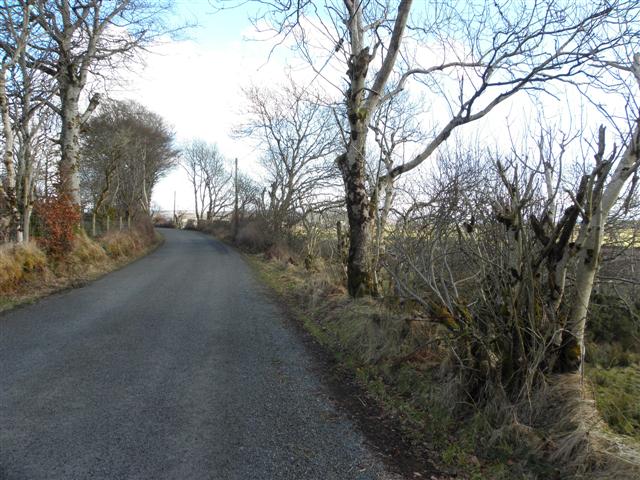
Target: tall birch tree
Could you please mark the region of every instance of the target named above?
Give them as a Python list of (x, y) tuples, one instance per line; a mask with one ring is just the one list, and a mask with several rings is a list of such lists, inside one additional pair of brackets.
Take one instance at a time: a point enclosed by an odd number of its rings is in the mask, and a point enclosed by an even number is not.
[[(61, 123), (60, 140), (61, 156), (59, 166), (59, 189), (69, 195), (73, 203), (80, 205), (78, 164), (80, 156), (80, 137), (82, 125), (87, 121), (100, 102), (99, 93), (88, 95), (86, 90), (92, 76), (106, 74), (126, 60), (131, 60), (137, 52), (155, 38), (162, 31), (161, 16), (167, 8), (164, 3), (141, 0), (55, 0), (35, 0), (32, 5), (24, 5), (29, 11), (32, 28), (38, 28), (42, 33), (34, 47), (42, 53), (39, 57), (32, 57), (32, 67), (40, 69), (55, 79), (59, 103), (50, 105), (59, 114)], [(84, 96), (88, 97), (88, 103), (83, 107)]]
[(0, 120), (2, 124), (2, 136), (3, 140), (2, 157), (5, 173), (3, 180), (0, 184), (0, 194), (3, 198), (8, 214), (9, 239), (21, 241), (20, 230), (20, 217), (17, 192), (18, 180), (15, 162), (16, 140), (16, 132), (17, 126), (11, 114), (9, 86), (10, 77), (15, 78), (19, 63), (26, 50), (29, 36), (29, 19), (28, 10), (19, 8), (4, 0), (0, 14), (0, 56)]

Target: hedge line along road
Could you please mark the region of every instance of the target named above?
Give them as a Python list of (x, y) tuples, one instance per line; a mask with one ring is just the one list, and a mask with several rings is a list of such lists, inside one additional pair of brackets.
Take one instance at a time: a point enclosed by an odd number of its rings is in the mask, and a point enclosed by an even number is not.
[(285, 324), (282, 312), (270, 301), (240, 256), (228, 247), (198, 232), (164, 230), (165, 244), (150, 255), (87, 286), (48, 297), (32, 305), (0, 314), (0, 479), (179, 479), (393, 479), (344, 414), (334, 406), (301, 341)]

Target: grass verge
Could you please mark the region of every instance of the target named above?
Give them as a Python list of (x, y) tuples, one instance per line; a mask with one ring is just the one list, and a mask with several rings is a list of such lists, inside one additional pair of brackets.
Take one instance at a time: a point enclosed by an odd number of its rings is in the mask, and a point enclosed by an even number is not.
[[(629, 459), (636, 452), (621, 446), (609, 455), (582, 456), (590, 447), (595, 426), (591, 401), (562, 402), (566, 397), (578, 398), (579, 379), (562, 380), (563, 384), (550, 388), (542, 402), (566, 406), (566, 410), (556, 412), (561, 421), (547, 429), (536, 429), (505, 418), (505, 410), (481, 411), (466, 403), (462, 388), (447, 366), (447, 353), (437, 340), (441, 334), (437, 325), (423, 321), (405, 308), (397, 308), (369, 299), (351, 300), (327, 266), (317, 266), (310, 271), (289, 261), (267, 260), (264, 255), (246, 255), (249, 261), (264, 282), (281, 298), (298, 321), (335, 360), (338, 366), (355, 378), (370, 400), (379, 405), (384, 415), (395, 419), (413, 455), (430, 455), (429, 463), (446, 476), (432, 476), (432, 471), (417, 471), (416, 478), (466, 478), (475, 480), (488, 479), (550, 479), (571, 478), (563, 466), (570, 457), (573, 478), (637, 478), (634, 465), (629, 471), (626, 460), (619, 465), (610, 460), (622, 450)], [(606, 379), (597, 380), (602, 386), (616, 384), (620, 389), (628, 391), (628, 371), (616, 373), (614, 380), (609, 374), (598, 373)], [(617, 442), (617, 437), (598, 437), (605, 449)], [(604, 405), (601, 393), (596, 390), (597, 405)], [(608, 389), (609, 393), (619, 400), (620, 395)], [(623, 405), (638, 405), (624, 400)]]
[(50, 294), (70, 288), (75, 288), (117, 269), (147, 254), (159, 246), (164, 241), (158, 233), (133, 229), (131, 231), (113, 232), (94, 240), (81, 233), (75, 238), (72, 250), (65, 257), (58, 259), (48, 258), (35, 242), (23, 244), (8, 244), (0, 246), (0, 312), (8, 310), (17, 306), (30, 303)]
[[(482, 431), (489, 429), (488, 419), (469, 413), (465, 422), (460, 422), (459, 412), (465, 409), (454, 379), (447, 378), (440, 366), (442, 358), (438, 353), (438, 346), (433, 344), (426, 348), (430, 338), (438, 338), (437, 326), (424, 324), (370, 299), (350, 300), (343, 289), (324, 271), (309, 272), (288, 262), (266, 261), (260, 255), (250, 255), (249, 260), (261, 277), (286, 303), (290, 310), (306, 329), (336, 360), (337, 364), (353, 376), (366, 393), (368, 400), (376, 403), (387, 417), (395, 418), (414, 455), (430, 455), (429, 463), (445, 475), (435, 478), (468, 478), (476, 480), (487, 478), (533, 478), (523, 475), (528, 467), (509, 444), (493, 445), (490, 456), (482, 455), (489, 449), (481, 448), (476, 443)], [(431, 478), (431, 472), (419, 471), (415, 473)]]

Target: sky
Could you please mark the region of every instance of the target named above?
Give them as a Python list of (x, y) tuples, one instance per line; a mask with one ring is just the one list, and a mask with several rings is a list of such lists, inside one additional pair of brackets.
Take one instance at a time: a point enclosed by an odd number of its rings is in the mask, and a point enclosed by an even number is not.
[[(270, 44), (249, 39), (254, 30), (249, 19), (248, 7), (216, 12), (207, 0), (184, 0), (175, 3), (175, 13), (177, 21), (183, 20), (188, 23), (198, 23), (197, 27), (190, 29), (178, 39), (165, 39), (152, 47), (144, 57), (144, 65), (131, 66), (117, 86), (111, 88), (109, 95), (118, 99), (134, 99), (160, 115), (173, 127), (179, 145), (196, 138), (218, 144), (221, 151), (230, 161), (237, 156), (240, 169), (250, 174), (258, 173), (257, 153), (247, 140), (233, 138), (232, 130), (241, 120), (243, 98), (241, 89), (251, 83), (264, 84), (280, 81), (284, 76), (282, 54), (268, 62)], [(151, 202), (163, 210), (172, 210), (175, 192), (177, 210), (193, 210), (193, 199), (190, 184), (181, 168), (177, 167), (156, 185)]]
[[(179, 145), (196, 138), (217, 144), (223, 155), (231, 161), (237, 156), (240, 170), (256, 178), (260, 176), (259, 154), (248, 139), (235, 138), (232, 133), (233, 128), (242, 122), (243, 101), (242, 88), (253, 84), (265, 86), (286, 81), (286, 73), (294, 67), (295, 77), (311, 84), (322, 82), (312, 71), (299, 68), (301, 63), (287, 47), (280, 47), (272, 52), (273, 41), (254, 39), (267, 37), (257, 34), (250, 20), (254, 8), (250, 2), (238, 8), (216, 12), (208, 0), (182, 0), (175, 3), (175, 22), (198, 23), (180, 39), (165, 39), (153, 47), (149, 53), (144, 55), (144, 65), (133, 68), (124, 75), (120, 86), (111, 90), (110, 96), (121, 99), (134, 99), (160, 115), (174, 128)], [(193, 211), (193, 194), (185, 173), (179, 165), (157, 184), (153, 192), (152, 203), (163, 211), (172, 210), (175, 196), (176, 210)], [(332, 70), (335, 76), (344, 70), (344, 63), (334, 55), (326, 71)]]
[[(179, 0), (175, 2), (175, 23), (198, 23), (197, 27), (190, 29), (178, 39), (165, 38), (144, 54), (144, 65), (133, 66), (124, 73), (120, 84), (108, 93), (115, 98), (136, 100), (160, 115), (174, 128), (178, 146), (196, 138), (217, 144), (221, 152), (230, 162), (237, 157), (240, 170), (256, 178), (260, 177), (259, 153), (248, 139), (235, 138), (232, 133), (234, 127), (242, 122), (243, 102), (242, 88), (252, 85), (268, 86), (284, 82), (288, 71), (293, 67), (297, 78), (309, 83), (321, 82), (310, 70), (300, 70), (300, 62), (290, 50), (282, 46), (270, 56), (273, 42), (254, 40), (259, 37), (249, 19), (255, 4), (248, 2), (238, 8), (216, 12), (208, 0)], [(510, 140), (509, 135), (505, 135), (507, 124), (513, 128), (514, 138), (519, 135), (518, 128), (535, 116), (533, 106), (521, 95), (517, 100), (506, 102), (493, 111), (486, 120), (460, 129), (465, 135), (471, 134), (487, 143)], [(177, 211), (193, 211), (193, 195), (185, 173), (178, 166), (156, 185), (151, 202), (162, 210), (173, 210), (175, 195)], [(550, 121), (560, 120), (561, 111), (577, 119), (576, 107), (580, 101), (565, 97), (561, 101), (548, 98), (545, 110)], [(344, 74), (344, 64), (336, 55), (329, 58), (327, 71), (333, 70), (336, 75)], [(434, 110), (429, 113), (435, 118), (447, 118), (447, 112)], [(428, 125), (429, 119), (420, 119)]]

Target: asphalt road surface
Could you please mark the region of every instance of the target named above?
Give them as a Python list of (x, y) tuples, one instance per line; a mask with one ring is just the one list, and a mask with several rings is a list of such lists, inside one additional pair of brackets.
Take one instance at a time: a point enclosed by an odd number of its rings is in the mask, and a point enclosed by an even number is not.
[(302, 343), (283, 321), (283, 315), (268, 298), (239, 255), (227, 247), (199, 233), (165, 230), (166, 243), (152, 254), (85, 287), (52, 296), (23, 308), (0, 315), (0, 479), (230, 479), (392, 479), (346, 416), (336, 408), (314, 370), (312, 362)]

